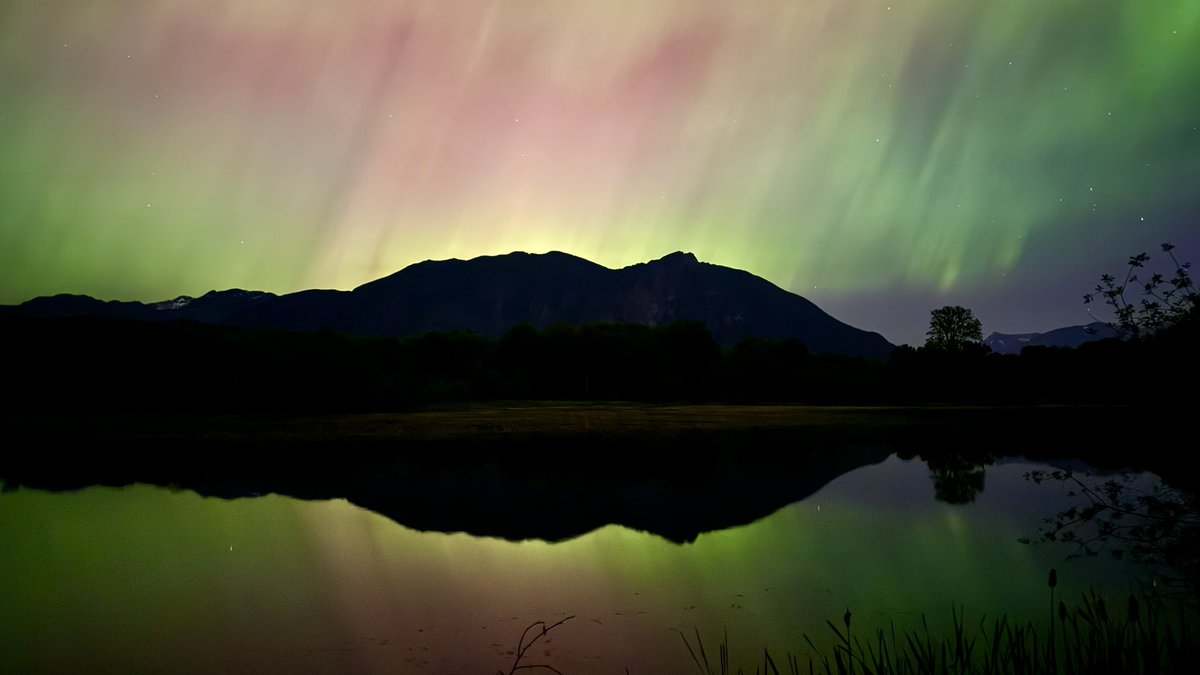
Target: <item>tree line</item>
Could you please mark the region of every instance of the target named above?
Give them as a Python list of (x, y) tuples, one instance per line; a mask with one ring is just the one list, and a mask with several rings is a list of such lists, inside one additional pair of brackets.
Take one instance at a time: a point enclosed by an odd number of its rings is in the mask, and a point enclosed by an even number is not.
[(242, 329), (187, 322), (159, 324), (120, 320), (75, 318), (45, 319), (11, 315), (0, 318), (7, 345), (4, 381), (11, 407), (42, 411), (386, 411), (437, 403), (508, 400), (543, 400), (908, 405), (925, 404), (1142, 403), (1168, 390), (1195, 397), (1192, 386), (1177, 387), (1181, 374), (1196, 372), (1197, 319), (1196, 312), (1154, 335), (1134, 340), (1101, 340), (1072, 349), (1029, 346), (1019, 355), (998, 355), (973, 340), (950, 348), (934, 342), (922, 347), (900, 346), (885, 360), (810, 353), (802, 341), (749, 338), (722, 349), (702, 323), (681, 322), (663, 326), (628, 324), (559, 325), (541, 329), (519, 324), (497, 340), (462, 332), (440, 332), (407, 339), (362, 338), (329, 331), (310, 333)]
[(0, 314), (0, 330), (7, 340), (2, 378), (9, 406), (22, 411), (389, 411), (436, 403), (503, 400), (656, 401), (900, 405), (948, 404), (1017, 405), (1052, 403), (1171, 405), (1195, 400), (1200, 330), (1200, 296), (1190, 276), (1190, 264), (1177, 261), (1171, 243), (1161, 245), (1174, 270), (1169, 275), (1147, 269), (1149, 254), (1130, 256), (1122, 278), (1106, 274), (1084, 300), (1089, 305), (1098, 299), (1110, 308), (1121, 339), (1098, 340), (1073, 349), (1030, 346), (1017, 355), (993, 354), (982, 342), (982, 325), (970, 309), (954, 305), (933, 310), (924, 347), (899, 346), (884, 360), (811, 353), (801, 340), (749, 338), (723, 349), (703, 324), (689, 320), (661, 326), (620, 323), (551, 326), (541, 330), (522, 323), (495, 340), (467, 332), (437, 332), (406, 339), (356, 337), (327, 330), (311, 333), (245, 329), (188, 322), (148, 323), (120, 319), (28, 317), (14, 311)]

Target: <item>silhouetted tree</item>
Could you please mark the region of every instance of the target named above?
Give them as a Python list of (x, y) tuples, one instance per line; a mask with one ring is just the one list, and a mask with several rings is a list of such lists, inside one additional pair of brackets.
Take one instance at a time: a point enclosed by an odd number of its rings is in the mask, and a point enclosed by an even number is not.
[(532, 395), (535, 381), (541, 370), (541, 351), (540, 336), (536, 328), (526, 322), (515, 325), (498, 340), (496, 352), (497, 364), (505, 379), (505, 397), (522, 398)]
[(966, 504), (974, 502), (976, 496), (984, 490), (985, 482), (986, 465), (991, 463), (992, 458), (988, 456), (977, 458), (955, 453), (934, 454), (924, 460), (930, 470), (935, 490), (935, 499), (950, 504)]
[(983, 339), (981, 322), (976, 318), (970, 309), (960, 306), (946, 306), (931, 311), (930, 327), (927, 333), (926, 347), (952, 351), (962, 351), (970, 345), (978, 345)]
[(808, 351), (806, 345), (798, 339), (779, 340), (760, 338), (743, 338), (728, 352), (727, 365), (735, 391), (742, 399), (770, 399), (775, 400), (794, 399), (798, 397), (808, 364)]
[[(1077, 544), (1080, 555), (1094, 556), (1105, 550), (1117, 558), (1149, 564), (1166, 573), (1160, 580), (1185, 592), (1200, 606), (1200, 500), (1195, 475), (1189, 467), (1177, 472), (1156, 471), (1164, 480), (1127, 476), (1098, 482), (1061, 470), (1034, 471), (1025, 477), (1038, 483), (1051, 480), (1064, 483), (1081, 503), (1046, 519), (1040, 535), (1043, 540)], [(1127, 343), (1111, 340), (1085, 345), (1076, 352), (1082, 357), (1103, 348), (1102, 361), (1084, 362), (1109, 385), (1139, 385), (1122, 387), (1137, 392), (1135, 401), (1159, 409), (1163, 427), (1181, 423), (1194, 408), (1195, 393), (1190, 383), (1199, 367), (1197, 337), (1200, 332), (1200, 297), (1189, 273), (1190, 263), (1180, 263), (1172, 253), (1174, 246), (1165, 242), (1161, 247), (1176, 269), (1169, 279), (1157, 271), (1144, 281), (1138, 275), (1151, 257), (1144, 252), (1130, 257), (1124, 279), (1120, 281), (1105, 273), (1093, 292), (1083, 296), (1088, 305), (1099, 295), (1115, 314), (1109, 324), (1132, 340)], [(1140, 284), (1143, 297), (1135, 303), (1124, 297), (1130, 284)], [(1135, 452), (1156, 450), (1148, 432), (1145, 442), (1129, 449)], [(1185, 427), (1173, 431), (1183, 439), (1190, 436)], [(1148, 424), (1144, 432), (1154, 431)]]
[(701, 396), (722, 356), (721, 348), (705, 325), (697, 321), (679, 321), (660, 328), (656, 332), (665, 352), (671, 388), (670, 394), (675, 397), (694, 398)]
[[(1105, 322), (1127, 337), (1135, 338), (1153, 334), (1164, 328), (1175, 324), (1194, 314), (1200, 297), (1190, 275), (1190, 262), (1180, 263), (1173, 254), (1174, 244), (1162, 243), (1161, 249), (1169, 258), (1175, 269), (1170, 279), (1159, 272), (1152, 272), (1148, 279), (1141, 280), (1139, 270), (1143, 270), (1151, 258), (1145, 251), (1129, 258), (1124, 279), (1119, 283), (1113, 275), (1103, 274), (1093, 293), (1084, 294), (1084, 304), (1091, 305), (1098, 294), (1114, 313), (1113, 320)], [(1137, 303), (1126, 298), (1126, 291), (1131, 284), (1140, 284), (1143, 296)]]

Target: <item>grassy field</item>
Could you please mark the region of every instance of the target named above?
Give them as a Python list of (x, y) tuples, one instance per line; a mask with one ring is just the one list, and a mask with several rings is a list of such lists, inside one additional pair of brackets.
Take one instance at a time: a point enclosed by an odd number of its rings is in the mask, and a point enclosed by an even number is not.
[(784, 405), (675, 405), (543, 402), (539, 403), (466, 405), (387, 413), (218, 415), (206, 414), (10, 415), (0, 418), (0, 438), (27, 468), (69, 457), (76, 461), (134, 462), (143, 457), (191, 457), (196, 463), (223, 455), (242, 463), (309, 456), (344, 461), (355, 457), (390, 458), (426, 462), (458, 462), (480, 457), (536, 457), (541, 464), (572, 465), (580, 458), (605, 458), (612, 471), (627, 467), (659, 473), (709, 467), (722, 458), (809, 462), (813, 456), (867, 448), (909, 456), (952, 453), (982, 457), (1023, 455), (1032, 459), (1082, 459), (1104, 468), (1176, 473), (1184, 459), (1148, 408), (1084, 406), (988, 407), (827, 407)]
[(1112, 422), (1114, 415), (1136, 423), (1141, 409), (1078, 406), (1012, 407), (829, 407), (786, 405), (662, 405), (611, 402), (603, 403), (521, 402), (436, 408), (392, 413), (263, 415), (124, 414), (120, 415), (26, 415), (1, 417), (0, 438), (78, 438), (124, 440), (153, 437), (223, 440), (306, 441), (329, 439), (394, 442), (441, 440), (598, 436), (666, 436), (747, 431), (843, 430), (952, 429), (995, 426), (1022, 426), (1049, 434), (1063, 428), (1092, 423)]

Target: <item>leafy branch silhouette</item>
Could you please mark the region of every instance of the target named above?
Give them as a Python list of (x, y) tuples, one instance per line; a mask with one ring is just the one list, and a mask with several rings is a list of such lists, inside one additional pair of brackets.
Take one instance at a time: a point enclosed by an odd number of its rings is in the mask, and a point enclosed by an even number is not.
[[(1174, 267), (1174, 273), (1169, 277), (1160, 272), (1153, 272), (1144, 280), (1141, 275), (1152, 257), (1144, 252), (1129, 257), (1124, 278), (1120, 280), (1110, 274), (1103, 274), (1093, 292), (1083, 295), (1084, 305), (1092, 305), (1099, 298), (1113, 310), (1113, 321), (1103, 321), (1127, 338), (1136, 338), (1152, 334), (1185, 318), (1195, 307), (1200, 296), (1190, 274), (1191, 262), (1180, 263), (1173, 253), (1175, 245), (1163, 242), (1161, 249), (1169, 258)], [(1139, 283), (1142, 294), (1140, 299), (1132, 300), (1126, 296), (1128, 290)], [(1094, 317), (1089, 306), (1088, 314)]]
[(1068, 496), (1082, 498), (1083, 503), (1044, 519), (1040, 529), (1041, 541), (1073, 543), (1078, 549), (1069, 558), (1098, 555), (1105, 551), (1116, 559), (1123, 559), (1154, 567), (1162, 576), (1157, 580), (1175, 592), (1200, 596), (1200, 504), (1194, 494), (1156, 481), (1147, 487), (1130, 474), (1091, 485), (1069, 470), (1043, 470), (1027, 473), (1026, 478), (1034, 482), (1057, 481), (1068, 486)]

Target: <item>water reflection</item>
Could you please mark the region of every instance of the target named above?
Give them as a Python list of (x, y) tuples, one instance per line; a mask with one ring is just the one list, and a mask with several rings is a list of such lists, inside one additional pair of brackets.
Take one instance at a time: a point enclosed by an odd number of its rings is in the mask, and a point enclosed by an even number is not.
[(1167, 592), (1188, 597), (1195, 606), (1200, 606), (1200, 504), (1195, 493), (1163, 483), (1145, 474), (1123, 474), (1096, 480), (1067, 469), (1038, 469), (1025, 476), (1034, 483), (1053, 482), (1061, 484), (1075, 500), (1072, 505), (1043, 520), (1039, 538), (1044, 542), (1062, 542), (1075, 548), (1071, 557), (1109, 555), (1117, 559), (1126, 559), (1147, 567), (1154, 577), (1154, 584)]
[[(1045, 466), (1000, 460), (988, 468), (987, 491), (972, 491), (973, 502), (952, 504), (931, 499), (931, 466), (895, 457), (851, 471), (753, 524), (701, 534), (688, 544), (614, 525), (558, 543), (415, 531), (343, 500), (305, 501), (277, 496), (227, 500), (153, 487), (93, 488), (67, 494), (22, 490), (0, 494), (0, 623), (0, 672), (84, 670), (226, 672), (492, 672), (511, 665), (519, 634), (531, 621), (577, 616), (539, 644), (538, 659), (571, 673), (685, 672), (691, 666), (674, 630), (716, 635), (727, 629), (736, 660), (765, 646), (801, 650), (801, 634), (826, 635), (825, 621), (853, 608), (856, 627), (913, 623), (926, 611), (934, 628), (948, 623), (951, 604), (962, 604), (968, 620), (1005, 611), (1018, 618), (1044, 614), (1046, 569), (1060, 567), (1059, 593), (1077, 596), (1089, 588), (1127, 593), (1133, 570), (1109, 559), (1090, 558), (1063, 566), (1060, 547), (1020, 545), (1044, 517), (1072, 503), (1061, 486), (1027, 482), (1022, 476)], [(956, 468), (945, 475), (972, 475)]]
[(986, 467), (994, 462), (994, 457), (986, 454), (971, 454), (942, 452), (923, 457), (930, 471), (936, 500), (951, 504), (968, 504), (974, 502), (977, 496), (984, 490), (985, 484)]
[(35, 488), (66, 490), (96, 485), (119, 486), (142, 482), (192, 490), (202, 495), (230, 498), (277, 494), (306, 499), (342, 498), (412, 529), (427, 531), (463, 532), (518, 541), (535, 538), (554, 542), (573, 538), (612, 523), (650, 532), (677, 542), (691, 542), (701, 533), (752, 523), (789, 504), (802, 501), (834, 479), (854, 469), (884, 461), (891, 452), (877, 445), (831, 449), (788, 448), (786, 453), (759, 452), (743, 456), (672, 458), (630, 466), (601, 456), (591, 460), (542, 461), (500, 453), (502, 460), (476, 458), (457, 461), (440, 455), (430, 460), (348, 461), (316, 470), (273, 462), (231, 471), (216, 461), (217, 471), (190, 464), (159, 473), (137, 464), (83, 468), (64, 477), (65, 468), (46, 465), (14, 476), (16, 483)]

